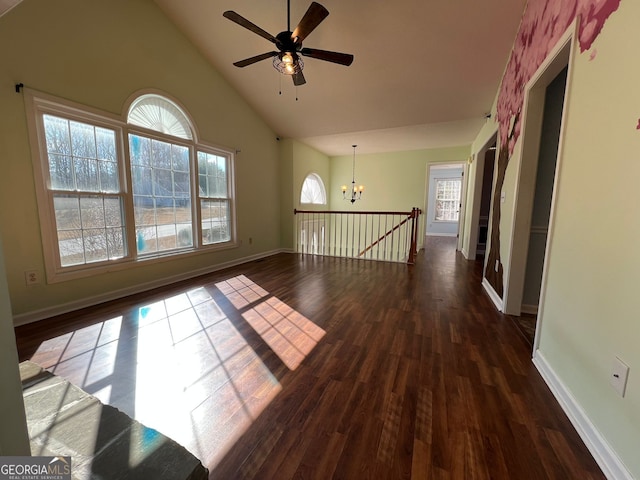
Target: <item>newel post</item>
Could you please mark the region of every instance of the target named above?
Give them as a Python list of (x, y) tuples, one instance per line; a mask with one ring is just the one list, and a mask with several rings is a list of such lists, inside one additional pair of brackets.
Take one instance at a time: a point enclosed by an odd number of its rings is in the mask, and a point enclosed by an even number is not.
[(411, 240), (409, 254), (407, 262), (409, 264), (415, 264), (415, 260), (417, 253), (417, 237), (418, 231), (417, 224), (417, 220), (420, 213), (420, 208), (413, 207), (411, 213)]

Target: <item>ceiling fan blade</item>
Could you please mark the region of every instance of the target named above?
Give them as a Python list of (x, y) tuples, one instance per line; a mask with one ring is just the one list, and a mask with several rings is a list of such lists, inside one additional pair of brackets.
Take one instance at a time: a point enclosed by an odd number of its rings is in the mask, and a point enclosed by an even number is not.
[(339, 64), (347, 66), (351, 65), (354, 59), (354, 55), (310, 48), (302, 48), (299, 53), (304, 56)]
[(292, 75), (293, 82), (295, 86), (300, 86), (305, 84), (306, 80), (304, 76), (302, 71), (300, 71)]
[(329, 15), (328, 9), (316, 2), (312, 2), (305, 14), (292, 34), (292, 38), (298, 45)]
[(245, 67), (249, 65), (253, 64), (265, 59), (278, 55), (278, 52), (273, 51), (265, 53), (252, 57), (239, 61), (232, 64), (238, 67)]
[(275, 37), (264, 30), (243, 17), (234, 11), (229, 10), (224, 12), (223, 15), (224, 17), (245, 28), (259, 35), (273, 43), (276, 41)]

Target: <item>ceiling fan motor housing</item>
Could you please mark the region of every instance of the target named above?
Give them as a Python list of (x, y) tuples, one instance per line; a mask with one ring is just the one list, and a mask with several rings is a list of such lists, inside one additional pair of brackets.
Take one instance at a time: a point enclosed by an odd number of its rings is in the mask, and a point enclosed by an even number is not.
[(293, 53), (299, 51), (302, 47), (302, 43), (296, 43), (292, 36), (292, 32), (288, 31), (281, 32), (275, 37), (276, 39), (275, 46), (282, 52), (289, 52)]

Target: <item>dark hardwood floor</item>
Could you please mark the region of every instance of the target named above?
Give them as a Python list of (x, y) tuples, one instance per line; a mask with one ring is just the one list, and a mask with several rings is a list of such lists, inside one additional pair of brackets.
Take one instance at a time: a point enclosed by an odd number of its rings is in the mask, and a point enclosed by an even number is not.
[(21, 359), (30, 359), (183, 444), (210, 469), (212, 479), (601, 479), (603, 475), (531, 362), (531, 347), (509, 317), (499, 314), (481, 288), (481, 262), (467, 262), (455, 249), (454, 239), (431, 237), (416, 266), (283, 254), (143, 294), (15, 329)]

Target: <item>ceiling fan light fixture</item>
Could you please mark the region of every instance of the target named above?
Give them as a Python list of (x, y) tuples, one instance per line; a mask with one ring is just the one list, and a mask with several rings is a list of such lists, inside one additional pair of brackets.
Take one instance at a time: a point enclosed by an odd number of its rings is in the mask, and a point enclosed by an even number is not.
[(294, 53), (288, 52), (284, 52), (274, 57), (273, 61), (273, 65), (276, 70), (285, 75), (293, 75), (298, 73), (302, 71), (304, 67), (304, 63), (300, 57)]
[(282, 61), (287, 64), (291, 64), (294, 63), (294, 59), (291, 53), (289, 52), (285, 52), (282, 56)]

